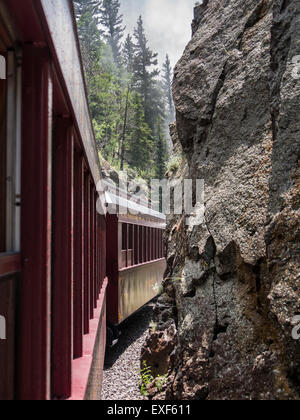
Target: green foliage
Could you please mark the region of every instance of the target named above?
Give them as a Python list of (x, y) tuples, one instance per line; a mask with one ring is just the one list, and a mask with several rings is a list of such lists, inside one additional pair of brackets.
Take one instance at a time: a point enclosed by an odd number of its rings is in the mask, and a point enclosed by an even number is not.
[(123, 22), (122, 17), (119, 13), (120, 9), (120, 4), (119, 0), (103, 0), (101, 9), (100, 10), (100, 22), (104, 29), (104, 36), (106, 40), (110, 46), (112, 51), (115, 63), (121, 63), (121, 42), (125, 29), (122, 24)]
[(152, 134), (151, 130), (145, 120), (144, 112), (140, 96), (137, 94), (135, 94), (133, 106), (133, 110), (132, 127), (131, 133), (129, 137), (129, 144), (132, 145), (129, 152), (129, 160), (133, 168), (136, 169), (139, 174), (142, 174), (143, 170), (149, 165), (153, 164), (152, 158), (153, 142)]
[(165, 62), (163, 65), (163, 85), (164, 95), (166, 103), (167, 113), (167, 119), (168, 123), (172, 123), (174, 121), (175, 117), (175, 113), (173, 100), (172, 93), (172, 70), (170, 60), (168, 55), (167, 53)]
[(140, 373), (141, 379), (141, 385), (140, 389), (141, 393), (144, 397), (148, 397), (148, 393), (147, 389), (150, 384), (154, 381), (154, 378), (151, 371), (151, 367), (147, 366), (147, 362), (145, 360), (143, 363), (143, 368)]
[(170, 172), (174, 173), (178, 171), (182, 164), (182, 156), (181, 156), (174, 154), (169, 159), (166, 165), (167, 171)]
[(155, 164), (156, 171), (155, 175), (157, 179), (161, 180), (164, 178), (166, 170), (166, 162), (168, 158), (166, 142), (162, 128), (162, 124), (160, 119), (159, 118), (157, 124), (156, 143), (157, 141), (156, 148), (156, 166)]
[(143, 362), (143, 367), (140, 373), (141, 380), (141, 384), (140, 389), (142, 396), (146, 397), (149, 395), (148, 392), (148, 386), (155, 382), (155, 386), (160, 393), (167, 382), (168, 376), (168, 374), (167, 374), (160, 376), (154, 377), (152, 373), (152, 370), (150, 366), (148, 366), (146, 361)]
[(163, 178), (165, 172), (167, 159), (165, 130), (169, 117), (166, 83), (165, 78), (171, 76), (171, 67), (164, 71), (164, 81), (159, 80), (159, 71), (157, 67), (157, 54), (150, 50), (144, 29), (142, 17), (140, 17), (133, 35), (129, 35), (124, 39), (123, 17), (120, 13), (120, 0), (74, 0), (83, 60), (87, 83), (90, 107), (98, 149), (101, 156), (117, 169), (134, 169), (140, 177), (149, 180), (153, 177)]

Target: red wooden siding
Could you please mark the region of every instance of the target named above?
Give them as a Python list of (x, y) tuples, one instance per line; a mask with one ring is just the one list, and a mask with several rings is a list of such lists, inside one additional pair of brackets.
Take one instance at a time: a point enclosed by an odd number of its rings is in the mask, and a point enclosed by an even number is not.
[(0, 315), (5, 318), (6, 328), (6, 340), (0, 340), (0, 400), (13, 400), (15, 396), (14, 377), (15, 379), (15, 341), (16, 319), (15, 313), (16, 309), (16, 288), (19, 281), (19, 275), (15, 275), (8, 278), (0, 278), (0, 309), (1, 307)]
[(90, 176), (86, 171), (85, 175), (84, 186), (84, 245), (85, 249), (84, 264), (84, 333), (87, 334), (89, 333), (90, 307), (90, 205)]
[(95, 293), (94, 287), (95, 275), (94, 276), (95, 268), (95, 257), (94, 252), (95, 246), (94, 241), (95, 243), (95, 238), (94, 234), (95, 228), (95, 209), (94, 188), (92, 182), (90, 185), (90, 206), (91, 204), (90, 213), (90, 262), (89, 267), (90, 265), (90, 319), (93, 319), (94, 315), (94, 311)]
[(83, 316), (84, 276), (84, 162), (80, 151), (75, 150), (74, 157), (74, 311), (73, 315), (74, 331), (74, 344), (73, 355), (75, 359), (83, 356), (83, 328), (84, 320)]
[(73, 171), (73, 151), (74, 149), (73, 138), (69, 119), (56, 118), (55, 123), (54, 154), (54, 164), (55, 172), (53, 194), (54, 203), (53, 226), (54, 241), (53, 270), (53, 284), (52, 288), (53, 292), (52, 337), (52, 397), (60, 399), (67, 398), (71, 395), (71, 373), (73, 353), (73, 338), (72, 334), (73, 330), (73, 184), (74, 180)]

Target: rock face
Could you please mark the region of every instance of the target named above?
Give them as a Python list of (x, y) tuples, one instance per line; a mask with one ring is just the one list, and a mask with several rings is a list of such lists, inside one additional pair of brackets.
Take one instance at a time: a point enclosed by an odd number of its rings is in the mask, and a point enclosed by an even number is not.
[(168, 244), (168, 266), (163, 294), (160, 298), (155, 313), (156, 331), (150, 334), (142, 354), (158, 375), (170, 373), (165, 392), (165, 399), (300, 399), (300, 341), (292, 338), (293, 318), (300, 313), (300, 79), (295, 79), (293, 57), (300, 54), (300, 1), (279, 0), (207, 0), (196, 9), (192, 38), (175, 70), (174, 95), (177, 113), (177, 130), (171, 130), (176, 143), (181, 145), (186, 161), (184, 169), (172, 175), (205, 180), (205, 222), (199, 226), (186, 226), (185, 216), (170, 216), (166, 237)]

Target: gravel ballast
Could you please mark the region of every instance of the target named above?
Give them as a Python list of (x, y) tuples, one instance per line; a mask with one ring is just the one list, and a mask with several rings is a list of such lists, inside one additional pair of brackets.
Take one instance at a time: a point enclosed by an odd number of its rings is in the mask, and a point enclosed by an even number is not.
[(123, 323), (121, 327), (122, 334), (117, 344), (107, 352), (104, 370), (103, 383), (102, 400), (143, 400), (144, 398), (141, 394), (139, 389), (140, 379), (140, 362), (141, 348), (145, 342), (149, 327), (152, 318), (154, 303), (152, 302), (147, 305)]

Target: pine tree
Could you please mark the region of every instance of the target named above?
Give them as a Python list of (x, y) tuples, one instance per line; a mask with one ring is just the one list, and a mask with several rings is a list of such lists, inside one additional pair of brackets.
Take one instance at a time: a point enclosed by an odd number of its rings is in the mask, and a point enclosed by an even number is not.
[(142, 18), (139, 19), (134, 39), (128, 35), (121, 50), (121, 40), (124, 29), (122, 25), (122, 18), (119, 14), (120, 2), (116, 0), (74, 0), (80, 41), (88, 88), (90, 109), (99, 151), (112, 166), (123, 169), (127, 167), (135, 169), (141, 177), (148, 179), (155, 175), (163, 176), (165, 157), (165, 141), (162, 124), (165, 105), (163, 84), (157, 77), (159, 73), (157, 69), (157, 55), (152, 52), (148, 45), (144, 30)]
[(120, 144), (119, 150), (120, 160), (120, 169), (123, 170), (124, 168), (125, 157), (126, 145), (126, 140), (128, 120), (128, 116), (130, 109), (130, 97), (132, 90), (132, 75), (134, 60), (134, 45), (132, 41), (132, 36), (128, 35), (124, 44), (122, 53), (123, 59), (123, 65), (125, 66), (127, 74), (126, 89), (125, 105), (123, 123), (123, 127)]
[(170, 60), (168, 55), (167, 53), (165, 62), (163, 65), (163, 86), (164, 94), (167, 106), (167, 123), (172, 123), (175, 119), (175, 113), (173, 100), (172, 93), (172, 70)]
[(141, 95), (146, 121), (153, 131), (154, 130), (156, 119), (155, 111), (158, 111), (157, 102), (155, 102), (154, 96), (156, 96), (157, 83), (156, 78), (159, 74), (158, 68), (153, 68), (153, 66), (157, 66), (158, 62), (157, 58), (157, 54), (152, 52), (148, 45), (148, 41), (146, 37), (142, 17), (140, 16), (137, 23), (137, 27), (134, 31), (135, 42), (134, 49), (135, 55), (133, 73), (135, 90)]
[(134, 44), (132, 40), (132, 35), (128, 34), (125, 41), (122, 53), (124, 65), (129, 75), (133, 76), (132, 75), (134, 64)]
[(156, 168), (155, 174), (156, 178), (161, 180), (164, 178), (166, 170), (167, 154), (167, 148), (162, 127), (161, 119), (159, 119), (157, 125), (156, 145), (156, 149), (155, 170)]
[(101, 40), (101, 35), (98, 28), (99, 20), (99, 9), (101, 4), (101, 0), (74, 0), (74, 3), (77, 21), (78, 31), (85, 72), (87, 81), (88, 89), (90, 88), (90, 81), (97, 72), (97, 65), (100, 55), (100, 51), (103, 46), (103, 42)]
[(76, 16), (78, 18), (87, 12), (91, 12), (93, 15), (97, 15), (99, 11), (102, 1), (103, 0), (74, 0), (74, 4), (75, 8)]
[(104, 34), (105, 38), (110, 46), (111, 47), (115, 63), (120, 64), (121, 60), (121, 39), (123, 38), (125, 27), (123, 27), (123, 17), (120, 13), (120, 0), (103, 0), (103, 3), (100, 11), (101, 11), (100, 23), (101, 23), (104, 29)]
[(153, 165), (152, 155), (153, 145), (153, 139), (151, 135), (151, 130), (145, 120), (141, 98), (140, 98), (139, 94), (135, 94), (134, 101), (134, 108), (133, 125), (130, 138), (130, 146), (129, 159), (131, 166), (137, 170), (141, 175), (149, 174)]

